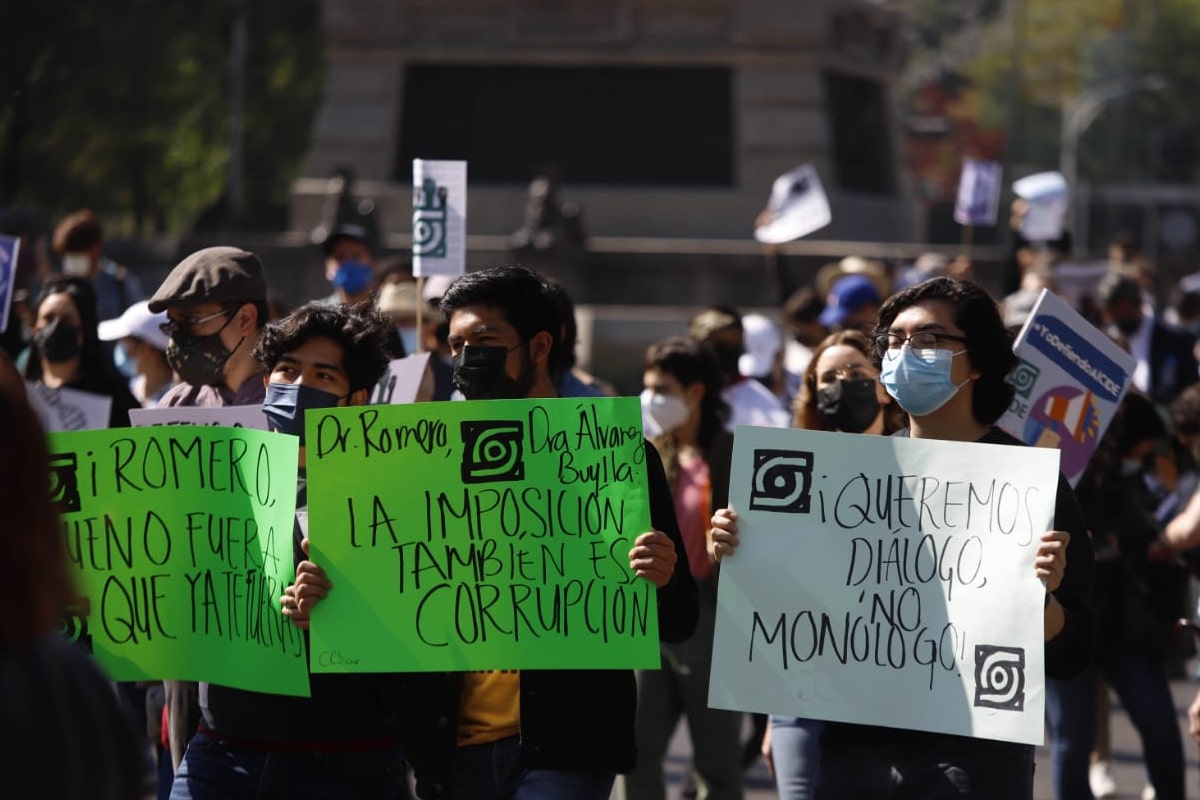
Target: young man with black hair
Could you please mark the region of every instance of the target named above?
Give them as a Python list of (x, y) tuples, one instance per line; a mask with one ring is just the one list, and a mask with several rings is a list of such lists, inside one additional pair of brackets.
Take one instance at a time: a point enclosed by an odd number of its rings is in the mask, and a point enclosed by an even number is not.
[[(172, 800), (224, 800), (287, 796), (370, 800), (403, 798), (405, 773), (400, 741), (402, 676), (379, 675), (310, 674), (311, 697), (302, 698), (245, 691), (212, 684), (200, 683), (201, 728), (191, 740), (172, 789)], [(303, 413), (310, 409), (364, 404), (388, 362), (386, 348), (387, 322), (370, 308), (308, 303), (284, 319), (266, 326), (254, 353), (266, 374), (264, 410), (273, 430), (301, 437), (294, 550), (299, 569), (307, 552), (307, 488), (304, 468)], [(298, 604), (296, 585), (292, 585), (283, 596), (284, 613), (291, 616)], [(306, 592), (327, 591), (309, 579)]]
[[(915, 438), (1022, 446), (1021, 442), (994, 426), (1011, 402), (1015, 389), (1005, 380), (1017, 361), (996, 303), (980, 286), (969, 281), (939, 276), (895, 294), (881, 306), (876, 333), (877, 356), (882, 362), (880, 382), (909, 416), (910, 428), (894, 433)], [(1032, 800), (1034, 753), (1033, 746), (946, 734), (828, 722), (821, 741), (821, 761), (815, 799), (899, 797), (926, 798), (963, 797), (978, 800)], [(1090, 661), (1094, 646), (1094, 617), (1091, 600), (1095, 561), (1084, 519), (1070, 485), (1060, 473), (1052, 530), (1042, 536), (1035, 560), (1035, 572), (1046, 588), (1043, 619), (1030, 621), (1044, 626), (1046, 676), (1065, 679), (1080, 674)], [(708, 550), (715, 562), (733, 555), (739, 544), (735, 512), (722, 508), (713, 515)]]
[[(636, 688), (633, 670), (534, 670), (518, 672), (454, 673), (408, 708), (428, 735), (408, 751), (418, 779), (418, 794), (428, 799), (452, 797), (476, 800), (530, 800), (537, 798), (607, 800), (616, 774), (631, 771), (636, 757), (635, 734)], [(456, 386), (469, 399), (557, 398), (551, 374), (556, 339), (561, 335), (561, 320), (552, 291), (540, 274), (520, 267), (502, 267), (463, 275), (448, 288), (440, 305), (449, 320)], [(688, 565), (662, 463), (652, 445), (645, 448), (653, 530), (638, 536), (629, 554), (631, 571), (656, 585), (661, 640), (682, 642), (693, 633), (698, 615), (697, 592)]]

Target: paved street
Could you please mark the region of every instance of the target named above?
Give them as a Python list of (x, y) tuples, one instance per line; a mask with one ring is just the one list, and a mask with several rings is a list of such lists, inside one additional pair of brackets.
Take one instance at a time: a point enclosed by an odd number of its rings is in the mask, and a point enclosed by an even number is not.
[[(1114, 775), (1119, 791), (1118, 800), (1139, 800), (1146, 781), (1141, 759), (1140, 740), (1123, 711), (1115, 706), (1112, 719)], [(1200, 768), (1197, 746), (1187, 735), (1185, 712), (1197, 689), (1196, 681), (1173, 681), (1172, 687), (1178, 711), (1187, 765), (1187, 798), (1200, 800)], [(683, 774), (690, 760), (690, 749), (685, 728), (681, 725), (673, 740), (671, 752), (666, 768), (670, 783), (668, 800), (680, 800)], [(770, 800), (776, 796), (773, 784), (761, 762), (747, 773), (745, 800)], [(1044, 747), (1038, 750), (1035, 786), (1035, 800), (1054, 800), (1050, 782), (1050, 757), (1048, 748)]]

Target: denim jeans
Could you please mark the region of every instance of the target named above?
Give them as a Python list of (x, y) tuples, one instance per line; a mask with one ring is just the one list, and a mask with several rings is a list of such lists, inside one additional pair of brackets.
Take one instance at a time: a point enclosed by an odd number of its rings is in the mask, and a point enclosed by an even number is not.
[(199, 732), (190, 741), (172, 787), (170, 800), (294, 800), (299, 797), (317, 800), (379, 800), (399, 797), (405, 776), (403, 755), (399, 747), (370, 752), (300, 751), (271, 751), (235, 746)]
[(824, 725), (823, 721), (794, 717), (771, 715), (771, 750), (777, 788), (780, 800), (812, 800), (819, 772), (820, 762), (820, 735)]
[(954, 736), (898, 730), (884, 734), (868, 734), (852, 744), (834, 749), (822, 747), (821, 769), (815, 797), (819, 800), (1033, 800), (1033, 746)]
[(1081, 675), (1069, 681), (1048, 680), (1046, 710), (1053, 757), (1053, 783), (1057, 800), (1093, 800), (1088, 779), (1090, 754), (1094, 744), (1096, 727), (1096, 681), (1102, 677), (1116, 693), (1142, 740), (1144, 762), (1158, 800), (1184, 800), (1185, 771), (1182, 741), (1163, 658), (1119, 646), (1099, 650), (1096, 662)]
[(608, 800), (615, 777), (612, 772), (591, 772), (543, 769), (528, 769), (522, 764), (519, 737), (513, 736), (495, 742), (458, 748), (454, 772), (455, 780), (454, 797), (472, 800)]

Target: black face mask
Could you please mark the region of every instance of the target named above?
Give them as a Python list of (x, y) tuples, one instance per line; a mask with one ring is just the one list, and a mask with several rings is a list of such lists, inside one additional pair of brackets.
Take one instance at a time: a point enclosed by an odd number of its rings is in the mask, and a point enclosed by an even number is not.
[(62, 363), (67, 362), (79, 355), (81, 349), (80, 340), (80, 327), (60, 320), (56, 320), (40, 329), (34, 336), (34, 341), (43, 357), (50, 363)]
[(490, 399), (517, 399), (526, 397), (532, 385), (532, 365), (518, 381), (507, 375), (505, 368), (509, 349), (502, 346), (464, 346), (452, 357), (453, 379), (454, 386), (469, 400)]
[(1127, 337), (1134, 335), (1140, 327), (1142, 320), (1136, 317), (1130, 317), (1126, 318), (1121, 318), (1114, 321), (1115, 325), (1121, 333)]
[(834, 429), (851, 433), (860, 433), (868, 428), (878, 416), (880, 407), (876, 387), (877, 381), (871, 378), (852, 380), (841, 380), (817, 391), (817, 410), (823, 422)]
[(224, 377), (224, 368), (229, 359), (244, 341), (244, 336), (232, 350), (226, 347), (220, 339), (220, 334), (235, 316), (232, 314), (217, 332), (206, 336), (194, 336), (189, 334), (175, 333), (170, 339), (166, 352), (168, 363), (184, 382), (195, 386), (220, 384)]

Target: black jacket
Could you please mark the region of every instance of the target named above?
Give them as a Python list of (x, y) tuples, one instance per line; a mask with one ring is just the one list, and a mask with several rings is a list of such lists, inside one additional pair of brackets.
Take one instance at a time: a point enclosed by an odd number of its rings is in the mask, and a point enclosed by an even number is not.
[[(636, 688), (633, 670), (523, 670), (520, 674), (520, 728), (521, 752), (525, 767), (586, 771), (629, 772), (634, 767), (636, 754), (635, 736)], [(416, 773), (418, 794), (426, 800), (453, 796), (452, 780), (462, 679), (461, 672), (405, 676), (410, 685), (405, 693), (412, 704), (405, 712), (407, 729), (422, 732), (405, 744), (405, 752)], [(693, 634), (698, 615), (697, 592), (675, 516), (672, 496), (660, 458), (653, 445), (645, 444), (652, 526), (672, 537), (679, 558), (670, 583), (657, 592), (660, 641), (681, 642)]]

